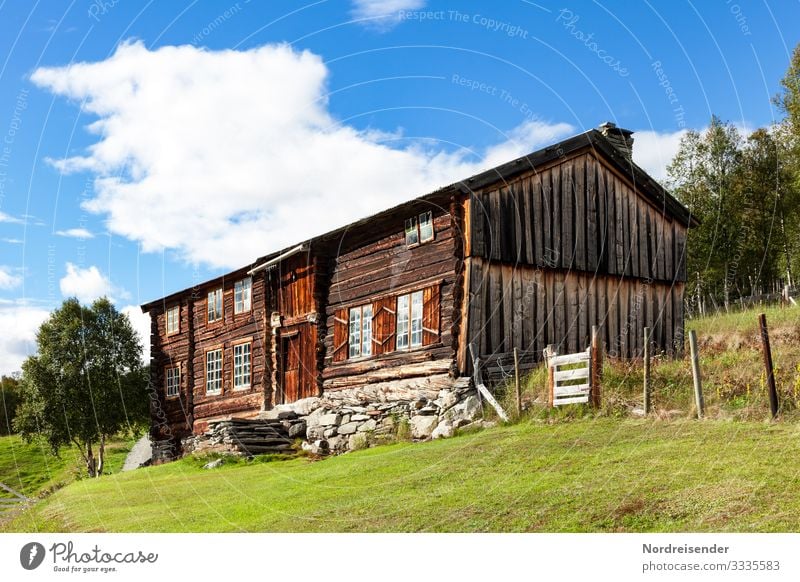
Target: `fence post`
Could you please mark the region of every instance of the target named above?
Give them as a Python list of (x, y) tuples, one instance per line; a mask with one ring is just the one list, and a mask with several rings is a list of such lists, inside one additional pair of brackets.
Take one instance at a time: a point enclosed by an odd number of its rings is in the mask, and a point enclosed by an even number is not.
[(592, 349), (591, 366), (591, 403), (594, 408), (599, 408), (601, 405), (601, 385), (603, 361), (603, 347), (600, 339), (599, 326), (592, 326), (592, 334), (591, 345)]
[(648, 326), (644, 328), (643, 360), (644, 384), (643, 388), (644, 394), (643, 402), (644, 414), (647, 415), (650, 413), (651, 405), (650, 380), (650, 330)]
[(514, 365), (515, 381), (516, 403), (517, 416), (520, 416), (522, 411), (520, 383), (519, 364), (518, 350), (515, 346), (514, 351)]
[(702, 418), (704, 413), (704, 403), (702, 389), (699, 360), (699, 356), (697, 346), (696, 330), (689, 330), (689, 337), (693, 379), (698, 418)]
[(545, 359), (548, 370), (548, 403), (551, 409), (554, 405), (554, 371), (551, 365), (551, 359), (555, 353), (555, 344), (549, 344), (545, 350)]
[(771, 350), (766, 319), (766, 315), (762, 312), (759, 316), (760, 331), (763, 350), (764, 363), (766, 371), (767, 382), (770, 406), (772, 418), (777, 417), (779, 405), (775, 380)]

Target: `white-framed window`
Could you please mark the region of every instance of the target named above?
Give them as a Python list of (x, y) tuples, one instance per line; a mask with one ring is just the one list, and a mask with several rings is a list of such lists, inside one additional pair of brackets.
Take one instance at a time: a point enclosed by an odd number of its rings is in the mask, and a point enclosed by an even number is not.
[(415, 245), (419, 243), (419, 233), (417, 221), (417, 217), (413, 217), (405, 220), (405, 240), (407, 246), (411, 246)]
[(431, 241), (434, 237), (434, 229), (433, 225), (432, 212), (428, 211), (419, 215), (419, 220), (420, 242), (422, 243)]
[(234, 291), (234, 310), (235, 314), (251, 311), (251, 300), (252, 278), (248, 277), (238, 281), (236, 281)]
[(412, 217), (405, 220), (405, 234), (406, 246), (413, 246), (434, 240), (434, 229), (432, 213), (431, 210), (420, 214), (418, 217)]
[(167, 397), (175, 397), (179, 395), (180, 389), (180, 366), (166, 367), (165, 374), (166, 393)]
[(415, 292), (398, 296), (397, 301), (396, 324), (396, 347), (398, 350), (422, 346), (423, 291), (417, 291)]
[(208, 315), (207, 319), (208, 323), (217, 321), (222, 319), (223, 299), (223, 291), (221, 287), (217, 289), (213, 290), (208, 293), (207, 310)]
[(216, 349), (206, 352), (206, 394), (220, 394), (222, 387), (222, 349)]
[(241, 389), (250, 387), (251, 383), (251, 342), (235, 344), (233, 348), (234, 360), (233, 383), (235, 389)]
[(372, 304), (356, 307), (349, 309), (349, 358), (371, 355), (372, 349), (372, 317), (373, 315)]
[(166, 320), (166, 326), (168, 334), (174, 334), (180, 332), (180, 306), (174, 306), (167, 309)]

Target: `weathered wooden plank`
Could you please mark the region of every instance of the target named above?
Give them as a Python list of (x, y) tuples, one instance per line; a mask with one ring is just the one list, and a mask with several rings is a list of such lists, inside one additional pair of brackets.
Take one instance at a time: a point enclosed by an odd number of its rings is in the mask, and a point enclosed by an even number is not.
[(581, 156), (575, 160), (574, 167), (574, 186), (573, 190), (574, 204), (574, 251), (575, 259), (574, 264), (577, 269), (582, 270), (586, 270), (588, 253), (587, 246), (587, 202), (586, 179), (586, 156)]
[(591, 156), (586, 156), (586, 187), (587, 209), (587, 225), (586, 248), (587, 254), (586, 265), (587, 269), (593, 272), (600, 270), (599, 255), (601, 251), (602, 245), (598, 235), (598, 196), (596, 180), (596, 164), (595, 159)]
[(552, 195), (551, 172), (548, 168), (540, 173), (541, 185), (542, 212), (541, 216), (542, 232), (542, 262), (537, 264), (548, 266), (554, 266), (552, 256), (554, 245), (554, 235), (553, 231), (554, 211)]
[(531, 178), (527, 178), (521, 181), (520, 188), (519, 205), (520, 227), (524, 233), (522, 239), (524, 242), (525, 252), (521, 254), (521, 259), (528, 264), (536, 264), (534, 224), (533, 219), (533, 206), (531, 182)]
[(561, 179), (560, 198), (562, 203), (561, 214), (561, 241), (562, 267), (567, 268), (575, 268), (575, 199), (576, 197), (573, 168), (574, 164), (572, 161), (565, 161), (561, 166)]
[(501, 297), (503, 308), (503, 316), (501, 320), (503, 331), (503, 347), (501, 351), (512, 351), (516, 344), (515, 332), (515, 312), (514, 303), (515, 295), (513, 283), (513, 265), (502, 265), (500, 269), (502, 285), (502, 293)]
[(541, 172), (530, 177), (532, 202), (531, 209), (531, 219), (529, 227), (532, 231), (534, 242), (534, 264), (538, 266), (544, 266), (544, 249), (545, 243), (549, 238), (549, 220), (546, 212), (549, 202), (543, 204), (542, 177)]
[(589, 378), (590, 372), (589, 367), (584, 367), (568, 370), (556, 370), (554, 374), (555, 382), (587, 378)]
[(553, 268), (557, 268), (567, 264), (562, 252), (562, 200), (561, 175), (559, 168), (554, 168), (551, 174), (552, 187), (551, 188), (551, 198), (553, 210), (552, 217), (552, 245), (551, 260), (547, 265)]

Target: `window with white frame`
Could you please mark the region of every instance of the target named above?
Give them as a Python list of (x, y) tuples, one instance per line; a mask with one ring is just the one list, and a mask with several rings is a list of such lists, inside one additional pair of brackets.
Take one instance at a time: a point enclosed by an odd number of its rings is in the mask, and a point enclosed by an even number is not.
[(419, 215), (419, 220), (420, 242), (423, 243), (433, 240), (434, 236), (434, 232), (432, 216), (432, 212), (428, 211)]
[(221, 287), (208, 293), (207, 310), (208, 315), (207, 322), (214, 322), (222, 319), (223, 298), (223, 291)]
[(403, 349), (422, 346), (423, 291), (417, 291), (412, 293), (398, 296), (397, 301), (396, 324), (396, 349)]
[(166, 368), (165, 374), (166, 394), (169, 397), (175, 397), (179, 395), (180, 389), (180, 367), (176, 366)]
[(251, 297), (252, 279), (249, 277), (240, 280), (235, 283), (234, 294), (235, 314), (251, 311)]
[(166, 323), (167, 329), (167, 333), (170, 334), (178, 333), (180, 328), (179, 320), (180, 310), (180, 306), (175, 306), (167, 309), (167, 318)]
[(411, 246), (415, 245), (419, 243), (419, 234), (417, 221), (416, 216), (405, 220), (405, 240), (407, 246)]
[(349, 358), (371, 355), (372, 349), (372, 318), (373, 312), (371, 304), (349, 309)]
[(206, 394), (220, 394), (222, 387), (222, 349), (217, 349), (206, 352)]
[(233, 379), (234, 389), (241, 389), (250, 387), (251, 383), (250, 365), (251, 357), (251, 344), (250, 342), (234, 345), (233, 351), (234, 355), (234, 366)]

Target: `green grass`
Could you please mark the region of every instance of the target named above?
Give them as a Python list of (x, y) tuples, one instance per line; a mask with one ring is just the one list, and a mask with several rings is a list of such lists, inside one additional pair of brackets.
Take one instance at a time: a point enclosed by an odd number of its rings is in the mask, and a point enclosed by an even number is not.
[[(63, 448), (59, 456), (53, 455), (47, 445), (35, 442), (26, 444), (19, 436), (1, 436), (0, 441), (0, 482), (30, 498), (42, 497), (80, 478), (85, 470), (78, 451), (73, 448)], [(115, 440), (108, 444), (106, 450), (106, 473), (116, 473), (121, 469), (125, 458), (133, 443), (131, 440)], [(15, 506), (0, 505), (0, 520), (8, 518), (10, 511), (14, 510)], [(0, 489), (0, 497), (5, 498), (13, 497)]]
[[(541, 367), (523, 380), (527, 409), (518, 423), (423, 444), (397, 443), (315, 462), (307, 458), (231, 460), (217, 470), (202, 470), (204, 459), (188, 458), (165, 465), (72, 482), (0, 524), (5, 531), (215, 532), (220, 531), (327, 531), (360, 532), (389, 531), (800, 531), (800, 469), (795, 461), (800, 449), (800, 309), (767, 309), (781, 408), (779, 420), (770, 422), (756, 310), (688, 321), (686, 325), (698, 332), (707, 418), (695, 421), (689, 359), (654, 358), (652, 369), (654, 413), (648, 420), (632, 418), (632, 413), (642, 402), (642, 363), (606, 361), (603, 374), (603, 407), (594, 411), (585, 406), (545, 407), (546, 374)], [(53, 460), (36, 447), (0, 439), (0, 480), (34, 494), (73, 479), (75, 462)], [(512, 409), (510, 395), (506, 394), (506, 410)]]
[(186, 459), (170, 464), (72, 483), (4, 525), (7, 531), (215, 532), (234, 531), (372, 532), (383, 531), (787, 531), (800, 531), (800, 469), (791, 461), (800, 455), (800, 431), (795, 424), (710, 421), (615, 420), (606, 417), (568, 422), (524, 422), (428, 443), (388, 445), (316, 462), (304, 459), (266, 463), (237, 463), (205, 471), (196, 460)]

